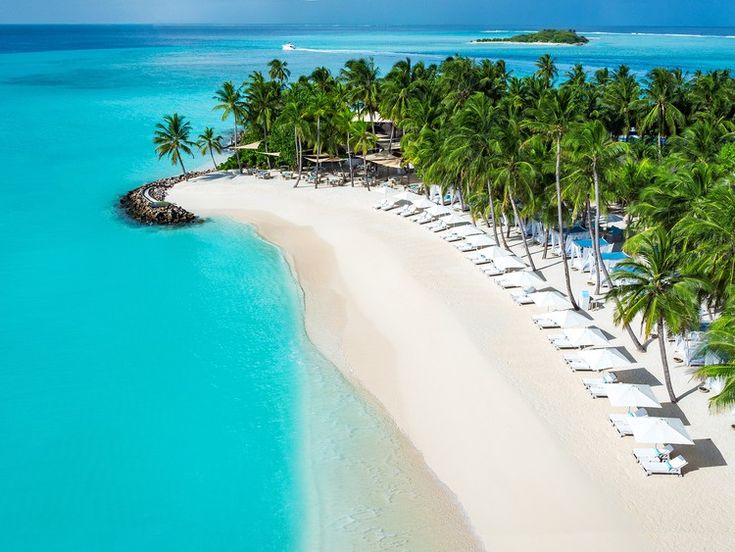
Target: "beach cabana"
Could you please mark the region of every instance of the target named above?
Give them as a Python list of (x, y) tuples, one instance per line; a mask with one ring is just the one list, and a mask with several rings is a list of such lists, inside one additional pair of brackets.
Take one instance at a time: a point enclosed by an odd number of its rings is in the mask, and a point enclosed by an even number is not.
[(615, 348), (601, 348), (572, 353), (565, 355), (564, 359), (573, 371), (600, 371), (608, 369), (628, 367), (633, 364), (621, 351)]

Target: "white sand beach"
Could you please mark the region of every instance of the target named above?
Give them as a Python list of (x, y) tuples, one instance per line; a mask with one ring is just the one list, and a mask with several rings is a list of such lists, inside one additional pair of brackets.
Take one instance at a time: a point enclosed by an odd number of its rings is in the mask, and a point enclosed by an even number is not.
[[(690, 462), (684, 478), (645, 475), (630, 453), (637, 444), (629, 437), (620, 439), (606, 418), (608, 413), (625, 411), (610, 407), (606, 399), (593, 400), (556, 351), (531, 321), (531, 315), (545, 311), (534, 306), (519, 306), (453, 246), (414, 222), (372, 208), (380, 196), (363, 189), (344, 187), (314, 189), (305, 183), (295, 190), (291, 181), (219, 174), (176, 185), (167, 199), (203, 217), (227, 217), (253, 225), (264, 238), (280, 246), (294, 268), (305, 294), (307, 332), (311, 340), (348, 378), (378, 401), (422, 457), (427, 466), (455, 497), (484, 546), (492, 551), (639, 550), (649, 547), (685, 550), (728, 550), (735, 541), (735, 437), (730, 417), (709, 415), (704, 394), (692, 390), (675, 406), (665, 403), (660, 415), (682, 417), (696, 445), (676, 447)], [(637, 353), (622, 329), (613, 326), (610, 305), (593, 313), (596, 325), (616, 337), (612, 344), (625, 347), (640, 364), (637, 369), (617, 372), (623, 381), (652, 384), (661, 403), (666, 397), (656, 343), (645, 353)], [(534, 257), (550, 285), (563, 292), (562, 263), (557, 256), (542, 260), (540, 247), (533, 247)], [(674, 386), (680, 395), (695, 387), (684, 367), (673, 367)], [(575, 291), (586, 287), (586, 276), (572, 272)], [(522, 246), (514, 235), (512, 248), (522, 256)]]

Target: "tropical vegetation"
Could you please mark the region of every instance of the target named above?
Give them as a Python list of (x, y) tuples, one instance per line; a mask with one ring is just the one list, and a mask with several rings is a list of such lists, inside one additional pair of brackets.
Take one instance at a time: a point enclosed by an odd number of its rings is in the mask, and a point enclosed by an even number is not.
[[(597, 292), (604, 284), (612, 288), (616, 320), (645, 341), (658, 338), (670, 399), (676, 400), (666, 361), (666, 337), (699, 329), (702, 311), (718, 319), (708, 332), (720, 363), (695, 372), (695, 378), (725, 377), (726, 391), (712, 400), (713, 407), (735, 406), (735, 292), (735, 78), (726, 70), (686, 74), (676, 69), (657, 68), (639, 77), (626, 66), (589, 72), (577, 64), (562, 75), (551, 55), (540, 57), (533, 75), (515, 76), (502, 61), (450, 57), (438, 64), (400, 60), (383, 75), (371, 59), (351, 59), (336, 75), (323, 66), (293, 80), (285, 62), (271, 62), (267, 75), (255, 71), (239, 86), (226, 81), (215, 94), (216, 108), (230, 124), (236, 144), (257, 144), (257, 149), (238, 150), (221, 168), (268, 167), (273, 160), (298, 172), (297, 186), (307, 170), (318, 186), (321, 167), (308, 159), (337, 158), (347, 160), (338, 166), (352, 186), (358, 179), (369, 186), (368, 166), (359, 159), (380, 149), (412, 168), (428, 193), (430, 185), (455, 195), (476, 219), (486, 219), (498, 243), (505, 246), (511, 226), (526, 229), (532, 220), (542, 224), (547, 237), (555, 231), (561, 243), (575, 222), (582, 222), (596, 238), (603, 237), (602, 219), (613, 209), (625, 218), (628, 240), (625, 249), (631, 257), (609, 275), (597, 244), (594, 253)], [(156, 130), (157, 151), (177, 163), (189, 153), (188, 124), (174, 114)], [(393, 121), (389, 135), (378, 142), (374, 113)], [(569, 279), (568, 259), (561, 249), (570, 300), (577, 297)]]
[(546, 29), (538, 32), (520, 34), (509, 37), (491, 38), (487, 37), (474, 40), (478, 43), (489, 42), (508, 42), (531, 43), (564, 44), (581, 45), (589, 43), (589, 39), (577, 33), (573, 30)]

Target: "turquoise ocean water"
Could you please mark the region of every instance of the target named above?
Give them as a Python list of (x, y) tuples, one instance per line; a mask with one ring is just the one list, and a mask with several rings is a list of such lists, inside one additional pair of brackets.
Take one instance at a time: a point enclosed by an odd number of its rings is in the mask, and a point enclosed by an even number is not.
[[(300, 294), (279, 252), (248, 229), (219, 221), (183, 229), (140, 228), (122, 220), (115, 207), (118, 196), (132, 186), (175, 171), (154, 157), (150, 141), (153, 126), (164, 112), (185, 113), (199, 130), (206, 124), (229, 130), (210, 109), (212, 92), (224, 79), (239, 81), (274, 57), (285, 57), (296, 75), (322, 64), (335, 70), (349, 57), (372, 54), (383, 68), (404, 55), (433, 62), (454, 53), (507, 59), (511, 69), (523, 75), (546, 47), (468, 44), (488, 29), (192, 27), (0, 27), (0, 140), (2, 147), (0, 238), (0, 551), (294, 550), (300, 547), (308, 511), (304, 479), (304, 433), (311, 420), (302, 406), (305, 388), (340, 395), (334, 411), (349, 411), (345, 424), (361, 428), (362, 447), (383, 443), (387, 426), (313, 350), (303, 333)], [(694, 69), (735, 68), (735, 29), (596, 29), (587, 48), (551, 48), (563, 68), (578, 61), (593, 69), (626, 63), (639, 73), (659, 64)], [(301, 50), (283, 53), (280, 45), (293, 41)]]

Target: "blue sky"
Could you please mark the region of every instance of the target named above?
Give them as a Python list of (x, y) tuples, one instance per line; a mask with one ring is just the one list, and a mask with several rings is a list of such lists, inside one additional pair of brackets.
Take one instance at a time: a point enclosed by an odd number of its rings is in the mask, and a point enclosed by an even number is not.
[(3, 0), (0, 4), (0, 23), (45, 22), (74, 23), (94, 22), (101, 23), (144, 22), (165, 23), (204, 23), (211, 22), (236, 24), (259, 23), (396, 24), (480, 24), (492, 27), (510, 25), (582, 27), (588, 25), (713, 26), (735, 26), (735, 0), (16, 0)]

